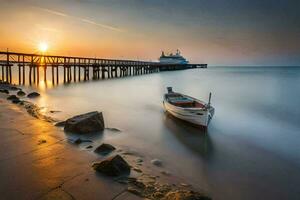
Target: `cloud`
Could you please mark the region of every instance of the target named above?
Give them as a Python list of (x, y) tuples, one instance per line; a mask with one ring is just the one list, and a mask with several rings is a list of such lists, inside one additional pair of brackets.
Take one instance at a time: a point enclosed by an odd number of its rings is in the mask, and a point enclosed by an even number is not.
[(88, 19), (79, 18), (81, 21), (89, 24), (101, 27), (107, 29), (119, 32), (125, 32), (124, 30), (120, 29), (119, 28), (104, 24), (101, 24)]
[(38, 29), (50, 32), (57, 32), (55, 33), (61, 32), (61, 31), (54, 28), (46, 27), (40, 24), (36, 24), (36, 26)]
[(48, 9), (39, 7), (33, 7), (42, 11), (43, 11), (47, 12), (51, 14), (63, 17), (67, 17), (70, 16), (64, 13), (60, 12)]
[(96, 22), (89, 19), (78, 17), (72, 16), (65, 13), (60, 12), (53, 10), (48, 9), (34, 6), (34, 8), (35, 8), (48, 13), (62, 17), (67, 17), (84, 23), (95, 26), (100, 27), (104, 29), (105, 29), (117, 32), (125, 32), (125, 30), (109, 25)]

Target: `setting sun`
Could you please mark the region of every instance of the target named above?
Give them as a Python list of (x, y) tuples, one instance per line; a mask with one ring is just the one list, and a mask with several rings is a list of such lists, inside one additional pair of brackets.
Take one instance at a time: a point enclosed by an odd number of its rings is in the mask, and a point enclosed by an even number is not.
[(47, 51), (48, 49), (48, 44), (45, 42), (40, 42), (38, 46), (39, 51), (41, 51), (43, 53)]

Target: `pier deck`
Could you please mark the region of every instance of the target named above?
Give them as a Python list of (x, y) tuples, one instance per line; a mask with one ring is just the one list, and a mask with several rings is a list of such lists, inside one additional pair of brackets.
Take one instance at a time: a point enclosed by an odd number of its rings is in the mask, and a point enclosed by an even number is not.
[[(42, 70), (44, 79), (47, 80), (47, 68), (51, 70), (52, 83), (59, 83), (60, 77), (59, 68), (63, 68), (63, 82), (79, 81), (83, 80), (86, 81), (92, 79), (101, 79), (146, 74), (163, 71), (180, 70), (194, 68), (206, 68), (208, 64), (169, 64), (165, 63), (142, 61), (95, 58), (51, 55), (34, 54), (11, 52), (0, 52), (0, 68), (1, 66), (0, 75), (1, 73), (0, 79), (10, 83), (12, 82), (12, 67), (16, 67), (18, 71), (18, 76), (19, 84), (25, 84), (27, 78), (29, 83), (39, 83), (40, 77), (40, 70)], [(29, 68), (28, 74), (26, 72), (25, 67)]]

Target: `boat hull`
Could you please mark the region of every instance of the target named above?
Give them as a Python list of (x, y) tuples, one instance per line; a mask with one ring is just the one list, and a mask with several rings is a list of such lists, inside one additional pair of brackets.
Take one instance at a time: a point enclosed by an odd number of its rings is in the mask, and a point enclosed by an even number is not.
[(202, 127), (207, 128), (213, 116), (214, 112), (214, 108), (212, 107), (206, 109), (188, 108), (183, 108), (175, 106), (171, 104), (165, 99), (164, 98), (163, 104), (166, 111), (175, 117), (193, 124)]

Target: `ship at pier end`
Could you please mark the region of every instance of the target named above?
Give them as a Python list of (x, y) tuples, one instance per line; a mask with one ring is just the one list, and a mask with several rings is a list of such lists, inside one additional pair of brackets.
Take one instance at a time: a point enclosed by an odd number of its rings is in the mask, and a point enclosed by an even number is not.
[(160, 63), (173, 64), (187, 64), (190, 62), (188, 61), (183, 57), (178, 49), (177, 48), (176, 54), (171, 53), (167, 55), (166, 55), (163, 50), (162, 53), (159, 59)]
[(187, 59), (182, 56), (180, 50), (179, 52), (178, 48), (175, 54), (171, 53), (167, 54), (163, 51), (162, 51), (161, 55), (158, 60), (159, 60), (159, 62), (162, 66), (160, 67), (160, 71), (179, 70), (195, 68), (207, 68), (207, 64), (191, 64)]

